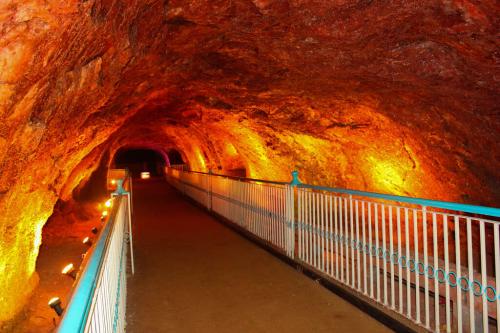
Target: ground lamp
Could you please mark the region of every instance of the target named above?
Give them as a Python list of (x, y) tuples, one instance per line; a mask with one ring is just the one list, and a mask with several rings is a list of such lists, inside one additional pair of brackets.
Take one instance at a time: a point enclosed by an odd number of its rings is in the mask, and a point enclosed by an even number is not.
[(63, 268), (61, 273), (70, 277), (74, 280), (76, 279), (76, 270), (73, 264), (71, 263), (70, 263)]
[(55, 311), (58, 316), (61, 316), (63, 310), (61, 306), (61, 302), (59, 298), (57, 297), (53, 297), (53, 298), (49, 300), (48, 305)]
[(89, 237), (85, 237), (82, 242), (84, 244), (90, 246), (92, 245), (92, 242), (90, 238)]

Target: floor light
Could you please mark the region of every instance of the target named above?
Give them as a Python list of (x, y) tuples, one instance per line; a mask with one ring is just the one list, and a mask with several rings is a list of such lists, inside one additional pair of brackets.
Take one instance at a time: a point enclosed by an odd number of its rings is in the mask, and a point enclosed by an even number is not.
[(92, 245), (92, 242), (90, 238), (89, 237), (85, 237), (82, 242), (84, 244), (90, 246)]
[(55, 311), (58, 316), (61, 316), (63, 310), (61, 306), (61, 302), (59, 298), (57, 297), (53, 297), (53, 298), (49, 300), (48, 305)]
[(74, 280), (76, 279), (76, 270), (73, 264), (71, 263), (63, 267), (62, 274), (66, 275), (70, 277)]

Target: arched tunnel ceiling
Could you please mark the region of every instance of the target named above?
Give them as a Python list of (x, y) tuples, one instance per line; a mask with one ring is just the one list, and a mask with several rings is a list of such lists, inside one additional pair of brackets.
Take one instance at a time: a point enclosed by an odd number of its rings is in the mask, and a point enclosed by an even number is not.
[(195, 170), (229, 168), (232, 153), (239, 156), (250, 176), (288, 181), (291, 169), (298, 168), (304, 181), (359, 189), (464, 202), (494, 205), (499, 203), (499, 136), (498, 3), (493, 0), (394, 1), (292, 0), (162, 0), (88, 0), (9, 0), (0, 2), (0, 212), (0, 282), (0, 293), (15, 284), (26, 286), (26, 295), (0, 294), (0, 305), (12, 300), (19, 307), (0, 309), (0, 321), (12, 318), (36, 283), (35, 266), (41, 229), (58, 198), (69, 199), (72, 190), (88, 177), (106, 151), (112, 153), (124, 145), (142, 144), (182, 150)]

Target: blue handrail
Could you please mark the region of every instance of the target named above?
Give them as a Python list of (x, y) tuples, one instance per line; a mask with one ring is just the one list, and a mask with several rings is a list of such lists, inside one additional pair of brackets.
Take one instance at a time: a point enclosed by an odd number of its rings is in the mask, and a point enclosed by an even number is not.
[(382, 199), (413, 204), (450, 210), (475, 214), (486, 215), (494, 217), (500, 217), (500, 209), (491, 207), (480, 206), (450, 202), (443, 201), (409, 197), (394, 195), (384, 194), (354, 190), (335, 188), (305, 184), (298, 184), (297, 186), (301, 188), (306, 188), (325, 191), (348, 194), (373, 198)]
[[(101, 232), (93, 250), (88, 260), (87, 264), (80, 277), (71, 299), (62, 318), (61, 322), (58, 329), (59, 333), (78, 333), (84, 331), (97, 282), (98, 277), (101, 269), (105, 251), (112, 228), (118, 207), (120, 207), (120, 201), (114, 204), (112, 213), (109, 218), (104, 228)], [(121, 200), (120, 196), (118, 200)]]

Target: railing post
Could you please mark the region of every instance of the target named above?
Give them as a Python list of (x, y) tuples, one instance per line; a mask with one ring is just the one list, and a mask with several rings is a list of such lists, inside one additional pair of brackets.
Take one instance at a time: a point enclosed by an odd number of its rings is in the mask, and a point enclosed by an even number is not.
[(295, 245), (296, 241), (295, 232), (295, 223), (296, 219), (295, 214), (296, 210), (295, 197), (295, 193), (297, 186), (301, 184), (298, 178), (298, 171), (294, 170), (291, 174), (292, 174), (292, 180), (289, 185), (287, 189), (286, 200), (286, 209), (287, 215), (286, 219), (289, 230), (287, 237), (287, 253), (289, 257), (294, 258), (295, 256)]
[(209, 169), (208, 176), (208, 204), (207, 202), (208, 210), (211, 211), (212, 209), (212, 171), (213, 170)]
[[(131, 269), (133, 276), (135, 273), (135, 265), (133, 247), (133, 242), (132, 225), (131, 220), (132, 222), (132, 202), (131, 191), (127, 192), (123, 187), (123, 179), (119, 179), (117, 182), (117, 187), (116, 191), (112, 193), (112, 197), (121, 196), (127, 196), (128, 225), (128, 239), (130, 248), (131, 260)], [(129, 181), (130, 187), (132, 187), (132, 179), (130, 176)]]

